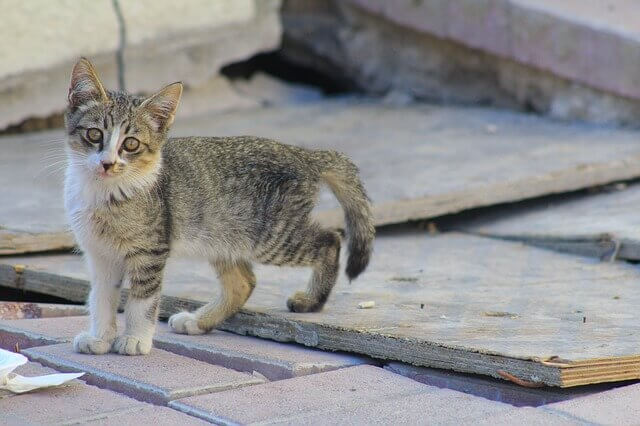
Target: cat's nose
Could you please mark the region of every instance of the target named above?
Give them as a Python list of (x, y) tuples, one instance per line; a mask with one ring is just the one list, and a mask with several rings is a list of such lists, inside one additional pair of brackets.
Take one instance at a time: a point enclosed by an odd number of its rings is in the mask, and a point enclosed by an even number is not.
[(114, 164), (113, 162), (101, 162), (102, 166), (105, 172), (109, 170)]

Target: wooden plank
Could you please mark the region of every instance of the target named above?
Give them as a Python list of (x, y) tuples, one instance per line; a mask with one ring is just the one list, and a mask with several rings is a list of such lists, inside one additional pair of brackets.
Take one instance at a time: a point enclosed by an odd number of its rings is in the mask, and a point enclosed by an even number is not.
[(70, 250), (74, 245), (73, 238), (69, 232), (64, 212), (62, 196), (62, 181), (65, 164), (64, 135), (63, 131), (49, 131), (35, 133), (2, 137), (0, 143), (0, 255), (28, 253), (32, 252)]
[[(173, 135), (225, 135), (254, 134), (312, 148), (336, 149), (347, 153), (358, 164), (373, 202), (377, 225), (382, 225), (438, 216), (473, 208), (577, 189), (640, 176), (640, 148), (637, 131), (602, 128), (576, 124), (563, 124), (524, 114), (488, 109), (416, 105), (403, 107), (387, 106), (378, 103), (340, 99), (300, 105), (265, 108), (183, 120), (176, 123)], [(0, 227), (25, 232), (64, 232), (67, 227), (62, 206), (61, 175), (64, 141), (62, 131), (0, 138), (3, 154), (0, 158)], [(339, 226), (342, 220), (333, 197), (322, 192), (317, 215), (328, 225)]]
[(640, 204), (640, 183), (628, 185), (621, 184), (594, 194), (575, 194), (548, 201), (527, 202), (482, 214), (453, 226), (457, 229), (475, 234), (515, 241), (521, 241), (532, 245), (564, 252), (596, 257), (607, 260), (617, 259), (640, 261), (640, 216), (637, 211)]
[(75, 243), (73, 236), (68, 232), (34, 232), (16, 231), (4, 229), (0, 229), (0, 255), (10, 255), (31, 253), (35, 252), (58, 251), (62, 251), (69, 250), (74, 247)]
[[(243, 311), (221, 326), (226, 330), (281, 341), (291, 341), (324, 349), (349, 351), (419, 365), (500, 377), (499, 370), (523, 379), (563, 387), (640, 377), (640, 294), (637, 290), (638, 272), (634, 266), (621, 263), (595, 263), (587, 259), (554, 253), (520, 244), (458, 234), (428, 235), (424, 233), (386, 232), (377, 238), (373, 262), (362, 277), (350, 284), (342, 276), (323, 312), (311, 314), (293, 314), (285, 309), (286, 296), (305, 287), (308, 271), (296, 269), (257, 267), (258, 286)], [(71, 255), (0, 258), (0, 285), (64, 297), (77, 302), (87, 296), (88, 284), (80, 258)], [(184, 309), (192, 309), (215, 297), (217, 290), (214, 276), (205, 261), (174, 260), (168, 268), (162, 306), (162, 317)], [(358, 302), (375, 300), (374, 309), (357, 309)]]

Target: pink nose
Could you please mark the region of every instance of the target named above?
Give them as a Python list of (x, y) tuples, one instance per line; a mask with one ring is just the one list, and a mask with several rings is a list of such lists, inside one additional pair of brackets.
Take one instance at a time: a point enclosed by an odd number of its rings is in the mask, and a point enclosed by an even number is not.
[(109, 170), (112, 167), (114, 163), (110, 162), (101, 162), (102, 166), (105, 172)]

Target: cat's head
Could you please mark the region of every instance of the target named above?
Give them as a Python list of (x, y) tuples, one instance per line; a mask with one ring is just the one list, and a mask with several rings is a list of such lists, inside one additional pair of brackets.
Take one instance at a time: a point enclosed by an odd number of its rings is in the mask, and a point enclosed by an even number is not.
[(182, 92), (182, 83), (172, 83), (148, 98), (137, 97), (124, 93), (105, 90), (92, 64), (82, 57), (75, 65), (72, 72), (68, 97), (68, 107), (64, 117), (68, 136), (68, 150), (73, 167), (80, 167), (91, 178), (107, 182), (128, 179), (142, 179), (159, 168), (161, 147), (166, 142), (166, 135), (172, 123)]

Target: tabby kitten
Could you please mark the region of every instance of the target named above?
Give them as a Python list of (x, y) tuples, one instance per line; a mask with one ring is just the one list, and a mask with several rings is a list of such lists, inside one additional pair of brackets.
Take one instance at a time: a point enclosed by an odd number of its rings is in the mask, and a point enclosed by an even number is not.
[[(197, 334), (205, 333), (239, 310), (251, 294), (256, 282), (251, 263), (312, 267), (313, 271), (307, 291), (294, 293), (286, 303), (293, 312), (312, 312), (322, 309), (338, 276), (340, 235), (313, 222), (310, 217), (321, 181), (329, 186), (344, 208), (349, 246), (346, 274), (353, 280), (368, 264), (375, 231), (369, 202), (355, 166), (343, 155), (332, 151), (313, 151), (257, 137), (190, 137), (166, 139), (182, 93), (182, 83), (173, 83), (147, 99), (105, 90), (90, 62), (83, 58), (73, 67), (65, 117), (68, 161), (65, 184), (65, 205), (76, 239), (84, 254), (91, 276), (89, 302), (91, 329), (75, 337), (74, 349), (81, 353), (101, 354), (111, 351), (126, 355), (148, 354), (151, 348), (165, 264), (171, 251), (205, 258), (215, 270), (222, 287), (221, 297), (193, 312), (181, 312), (170, 317), (169, 325), (176, 333)], [(125, 307), (126, 326), (123, 334), (116, 335), (116, 312), (123, 282), (131, 287)]]

